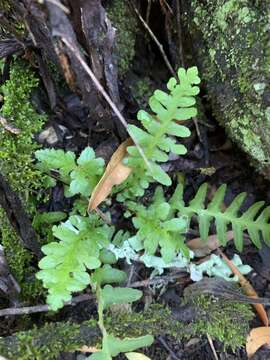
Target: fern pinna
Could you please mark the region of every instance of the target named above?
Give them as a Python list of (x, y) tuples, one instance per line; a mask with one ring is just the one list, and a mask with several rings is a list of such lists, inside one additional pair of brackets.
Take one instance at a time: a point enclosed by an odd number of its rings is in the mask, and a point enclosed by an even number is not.
[(228, 225), (231, 224), (235, 243), (237, 250), (242, 251), (243, 247), (243, 234), (246, 229), (251, 240), (257, 247), (261, 247), (261, 236), (270, 247), (270, 225), (268, 222), (270, 218), (270, 206), (266, 207), (263, 211), (260, 212), (265, 202), (261, 201), (255, 203), (242, 214), (238, 213), (246, 197), (246, 193), (241, 193), (235, 197), (231, 204), (223, 212), (222, 207), (226, 191), (226, 185), (221, 185), (216, 192), (209, 204), (205, 206), (208, 185), (204, 182), (200, 187), (195, 196), (189, 203), (189, 205), (185, 205), (183, 198), (183, 193), (184, 189), (182, 184), (178, 185), (174, 194), (170, 202), (172, 208), (179, 211), (180, 216), (186, 216), (190, 220), (193, 215), (197, 215), (199, 224), (199, 230), (201, 238), (207, 242), (211, 221), (215, 222), (217, 237), (221, 245), (225, 245), (227, 241), (227, 236), (226, 234)]
[(168, 174), (163, 170), (159, 164), (168, 161), (168, 153), (171, 152), (175, 154), (182, 155), (186, 154), (187, 150), (185, 146), (181, 144), (177, 144), (175, 139), (172, 136), (183, 138), (190, 136), (190, 130), (185, 126), (179, 124), (175, 121), (184, 121), (196, 116), (197, 113), (195, 96), (199, 93), (199, 86), (193, 86), (199, 84), (200, 80), (197, 67), (192, 67), (186, 70), (181, 67), (178, 71), (179, 83), (175, 78), (171, 78), (167, 84), (169, 93), (160, 90), (156, 90), (149, 100), (149, 105), (154, 114), (151, 114), (141, 109), (137, 115), (138, 120), (142, 123), (143, 129), (133, 125), (128, 126), (130, 132), (140, 145), (143, 150), (146, 157), (149, 161), (151, 169), (148, 169), (142, 159), (137, 147), (131, 145), (127, 150), (129, 155), (125, 160), (125, 164), (134, 169), (128, 180), (126, 188), (135, 196), (139, 196), (143, 195), (144, 189), (148, 187), (149, 182), (154, 180), (162, 184), (167, 186), (171, 185), (171, 180)]

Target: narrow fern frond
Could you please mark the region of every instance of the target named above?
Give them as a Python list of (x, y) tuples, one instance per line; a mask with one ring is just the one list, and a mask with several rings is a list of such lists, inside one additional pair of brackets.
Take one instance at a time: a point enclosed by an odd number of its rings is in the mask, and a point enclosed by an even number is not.
[(185, 215), (190, 219), (195, 214), (198, 218), (200, 237), (207, 242), (211, 222), (215, 222), (217, 237), (221, 245), (225, 245), (227, 241), (227, 237), (226, 233), (229, 225), (231, 224), (234, 236), (234, 240), (237, 250), (242, 251), (243, 247), (243, 234), (246, 229), (252, 242), (259, 248), (261, 247), (261, 237), (270, 247), (270, 206), (266, 207), (262, 212), (260, 212), (266, 202), (260, 201), (255, 203), (240, 216), (239, 211), (246, 197), (246, 193), (241, 193), (235, 197), (231, 204), (224, 211), (222, 207), (226, 191), (226, 184), (219, 187), (210, 203), (206, 206), (206, 198), (208, 186), (205, 182), (199, 188), (194, 198), (186, 206), (183, 199), (183, 184), (179, 184), (176, 189), (174, 194), (171, 199), (170, 204), (173, 209), (178, 211), (181, 216)]
[[(137, 118), (141, 122), (143, 129), (133, 125), (129, 125), (128, 128), (130, 132), (140, 145), (151, 166), (151, 170), (147, 169), (136, 146), (129, 146), (127, 150), (129, 155), (125, 160), (125, 164), (134, 169), (127, 182), (126, 188), (130, 192), (130, 183), (137, 187), (133, 192), (135, 196), (142, 191), (154, 180), (162, 184), (167, 186), (171, 185), (171, 180), (168, 174), (161, 168), (160, 164), (168, 161), (168, 153), (171, 152), (175, 154), (182, 155), (186, 154), (187, 150), (185, 146), (181, 144), (177, 144), (174, 137), (185, 138), (190, 136), (190, 131), (186, 126), (178, 124), (176, 121), (184, 121), (196, 116), (197, 113), (195, 96), (199, 93), (199, 86), (193, 86), (199, 84), (200, 80), (197, 67), (192, 67), (186, 70), (181, 67), (178, 71), (178, 83), (175, 78), (171, 78), (167, 84), (168, 93), (157, 89), (149, 100), (149, 105), (153, 113), (153, 115), (143, 110), (138, 111)], [(138, 179), (144, 179), (144, 183), (139, 192), (138, 188)]]
[(95, 215), (90, 218), (76, 215), (70, 217), (68, 221), (58, 226), (53, 226), (53, 233), (56, 238), (60, 240), (59, 242), (52, 242), (42, 247), (42, 251), (46, 255), (39, 263), (40, 270), (37, 274), (37, 278), (43, 281), (44, 287), (48, 289), (48, 293), (47, 302), (52, 310), (56, 310), (62, 307), (65, 301), (70, 300), (72, 292), (82, 291), (90, 282), (90, 277), (86, 269), (95, 269), (100, 267), (101, 263), (99, 259), (100, 249), (109, 244), (109, 235), (110, 231), (107, 225), (102, 225)]

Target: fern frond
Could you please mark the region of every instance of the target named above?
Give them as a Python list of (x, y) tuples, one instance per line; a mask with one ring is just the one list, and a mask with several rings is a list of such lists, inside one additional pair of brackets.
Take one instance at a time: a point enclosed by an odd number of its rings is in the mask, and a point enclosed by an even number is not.
[(56, 310), (62, 307), (65, 301), (71, 300), (71, 293), (83, 290), (86, 286), (90, 284), (90, 277), (86, 269), (95, 269), (100, 267), (99, 253), (101, 248), (108, 245), (110, 231), (106, 225), (100, 225), (100, 221), (94, 215), (91, 218), (78, 216), (71, 216), (68, 221), (58, 226), (53, 226), (53, 233), (56, 238), (60, 240), (59, 242), (52, 242), (42, 247), (42, 251), (46, 255), (39, 263), (40, 270), (37, 274), (37, 278), (43, 281), (43, 285), (48, 289), (48, 293), (47, 302), (52, 310)]
[(178, 78), (179, 82), (174, 78), (170, 79), (167, 85), (169, 93), (157, 89), (149, 100), (149, 105), (154, 114), (151, 114), (143, 110), (138, 111), (137, 118), (141, 122), (143, 129), (133, 125), (128, 126), (129, 130), (139, 143), (151, 165), (151, 172), (145, 165), (138, 150), (134, 145), (127, 148), (129, 155), (125, 160), (125, 164), (134, 169), (127, 182), (127, 188), (130, 192), (130, 185), (135, 184), (134, 195), (138, 196), (138, 185), (143, 178), (144, 182), (141, 187), (141, 192), (154, 180), (162, 184), (167, 186), (171, 185), (171, 179), (161, 167), (160, 164), (167, 161), (169, 152), (180, 155), (186, 154), (187, 150), (184, 145), (176, 143), (176, 140), (172, 137), (184, 138), (190, 136), (190, 130), (185, 126), (176, 123), (177, 120), (187, 120), (197, 115), (195, 96), (199, 93), (199, 87), (194, 85), (200, 84), (200, 79), (198, 76), (198, 71), (195, 66), (186, 70), (181, 67), (178, 71)]
[(199, 224), (199, 229), (200, 235), (203, 240), (207, 241), (209, 233), (210, 224), (214, 221), (216, 227), (217, 237), (221, 245), (225, 245), (227, 241), (226, 233), (229, 225), (231, 225), (234, 236), (234, 240), (237, 250), (242, 251), (243, 247), (243, 234), (246, 229), (252, 242), (259, 248), (261, 247), (261, 236), (270, 247), (270, 205), (262, 211), (265, 201), (260, 201), (255, 203), (241, 215), (239, 211), (246, 197), (246, 193), (241, 193), (235, 197), (231, 204), (223, 212), (222, 207), (226, 191), (226, 185), (221, 185), (216, 192), (212, 200), (207, 206), (205, 205), (208, 186), (205, 182), (199, 188), (194, 198), (186, 206), (183, 199), (183, 184), (178, 185), (175, 192), (170, 201), (170, 205), (174, 210), (178, 210), (181, 216), (186, 215), (190, 220), (193, 215), (197, 215)]
[(104, 160), (101, 158), (96, 158), (94, 150), (90, 147), (86, 147), (75, 162), (75, 154), (70, 151), (64, 152), (63, 150), (47, 149), (36, 151), (35, 156), (39, 161), (38, 166), (42, 172), (49, 173), (53, 170), (59, 172), (60, 180), (68, 185), (65, 195), (68, 196), (72, 196), (76, 194), (80, 194), (87, 197), (89, 196), (99, 180), (104, 171)]
[(154, 255), (160, 246), (160, 252), (165, 262), (170, 262), (180, 250), (185, 256), (189, 257), (189, 251), (184, 242), (184, 238), (183, 234), (187, 231), (187, 220), (183, 217), (175, 218), (168, 202), (165, 201), (162, 188), (158, 187), (155, 193), (152, 204), (147, 208), (142, 205), (132, 202), (128, 203), (128, 207), (131, 211), (136, 213), (136, 216), (132, 218), (133, 223), (137, 231), (136, 236), (141, 243), (142, 243), (147, 255)]

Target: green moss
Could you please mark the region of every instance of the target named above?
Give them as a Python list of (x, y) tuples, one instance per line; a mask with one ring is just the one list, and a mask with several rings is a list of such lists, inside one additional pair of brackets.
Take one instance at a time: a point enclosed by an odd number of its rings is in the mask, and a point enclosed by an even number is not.
[(116, 29), (116, 51), (118, 60), (118, 64), (119, 74), (122, 78), (128, 70), (133, 59), (135, 55), (135, 49), (136, 35), (138, 31), (138, 26), (136, 16), (129, 6), (127, 2), (119, 0), (113, 0), (110, 5), (107, 9), (109, 19), (111, 20), (113, 25)]
[(192, 7), (194, 14), (194, 20), (190, 26), (191, 32), (200, 32), (204, 46), (198, 48), (198, 58), (204, 59), (201, 69), (201, 74), (209, 91), (209, 98), (212, 102), (214, 113), (217, 119), (227, 130), (232, 139), (249, 155), (252, 163), (263, 173), (268, 174), (270, 161), (270, 148), (269, 144), (270, 126), (267, 122), (267, 102), (261, 100), (267, 97), (270, 90), (269, 83), (270, 49), (269, 36), (267, 30), (269, 8), (266, 1), (262, 1), (258, 7), (254, 6), (247, 0), (240, 1), (234, 0), (220, 0), (213, 2), (209, 1), (206, 5), (198, 0), (192, 0)]
[(138, 79), (135, 83), (131, 85), (131, 90), (134, 97), (138, 103), (139, 107), (143, 109), (147, 108), (148, 106), (148, 100), (151, 96), (155, 90), (155, 86), (154, 86), (148, 76), (143, 78), (138, 78)]
[[(87, 341), (92, 344), (98, 340), (94, 338), (95, 332), (91, 333), (91, 328), (96, 329), (97, 323), (88, 321), (82, 326), (76, 324), (66, 323), (53, 323), (47, 324), (40, 329), (36, 328), (32, 330), (18, 333), (11, 343), (4, 339), (0, 344), (0, 353), (5, 356), (10, 360), (53, 360), (57, 359), (60, 353), (61, 352), (78, 350), (82, 346), (87, 344)], [(88, 328), (88, 336), (85, 335), (84, 328)]]
[[(106, 317), (105, 321), (105, 325), (109, 333), (121, 338), (126, 337), (133, 337), (151, 334), (155, 336), (161, 335), (166, 335), (177, 340), (182, 340), (186, 341), (193, 337), (203, 336), (207, 333), (214, 339), (223, 342), (225, 347), (231, 347), (235, 349), (245, 344), (246, 336), (249, 330), (248, 326), (248, 322), (253, 316), (249, 306), (230, 302), (222, 302), (204, 297), (200, 297), (195, 299), (194, 303), (199, 312), (196, 321), (188, 324), (174, 319), (169, 308), (159, 304), (151, 305), (147, 310), (137, 313), (133, 312), (119, 313), (114, 313)], [(82, 345), (99, 347), (101, 344), (101, 337), (99, 334), (97, 320), (91, 319), (79, 325), (70, 323), (50, 323), (41, 328), (18, 333), (15, 337), (12, 337), (12, 341), (8, 338), (0, 339), (0, 353), (8, 359), (25, 360), (51, 360), (56, 359), (60, 352), (68, 351), (71, 352), (79, 349)]]
[[(11, 133), (0, 127), (0, 172), (5, 176), (12, 188), (20, 197), (26, 207), (29, 214), (33, 215), (35, 208), (35, 203), (38, 196), (38, 191), (42, 185), (42, 177), (39, 171), (35, 167), (33, 161), (33, 153), (38, 147), (33, 138), (36, 133), (41, 129), (46, 116), (38, 114), (30, 101), (31, 93), (38, 85), (38, 80), (28, 65), (24, 62), (20, 61), (16, 61), (11, 67), (10, 78), (0, 89), (4, 97), (4, 103), (1, 112), (13, 126), (20, 129), (21, 133), (17, 135)], [(11, 268), (12, 273), (19, 283), (22, 289), (22, 297), (25, 299), (33, 299), (41, 290), (41, 286), (31, 273), (31, 269), (32, 256), (22, 245), (16, 233), (10, 226), (3, 209), (0, 209), (0, 241), (4, 247), (7, 260)]]
[(193, 323), (193, 327), (194, 335), (200, 336), (208, 334), (212, 338), (219, 341), (223, 344), (225, 349), (229, 347), (234, 351), (238, 348), (245, 345), (247, 335), (249, 332), (249, 322), (254, 316), (249, 305), (225, 300), (218, 300), (212, 297), (200, 296), (192, 299), (192, 301), (198, 310), (200, 315), (198, 316), (196, 322)]

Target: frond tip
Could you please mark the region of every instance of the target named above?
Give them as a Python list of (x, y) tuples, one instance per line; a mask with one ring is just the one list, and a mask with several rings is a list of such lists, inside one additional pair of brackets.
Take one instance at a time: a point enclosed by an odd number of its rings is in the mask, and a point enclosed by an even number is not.
[(199, 188), (194, 198), (186, 206), (183, 199), (183, 185), (179, 183), (171, 200), (171, 206), (181, 214), (181, 216), (185, 215), (190, 219), (194, 214), (198, 217), (200, 237), (207, 242), (211, 222), (214, 221), (216, 227), (217, 237), (221, 245), (225, 245), (227, 241), (227, 227), (231, 224), (234, 236), (234, 240), (237, 250), (242, 251), (243, 247), (243, 234), (246, 229), (252, 242), (259, 248), (261, 247), (261, 237), (270, 247), (270, 205), (262, 210), (265, 202), (261, 201), (255, 203), (240, 215), (240, 209), (245, 199), (247, 194), (243, 192), (236, 196), (230, 205), (224, 211), (222, 208), (227, 186), (224, 184), (219, 187), (210, 203), (207, 206), (205, 205), (208, 186), (205, 182)]

